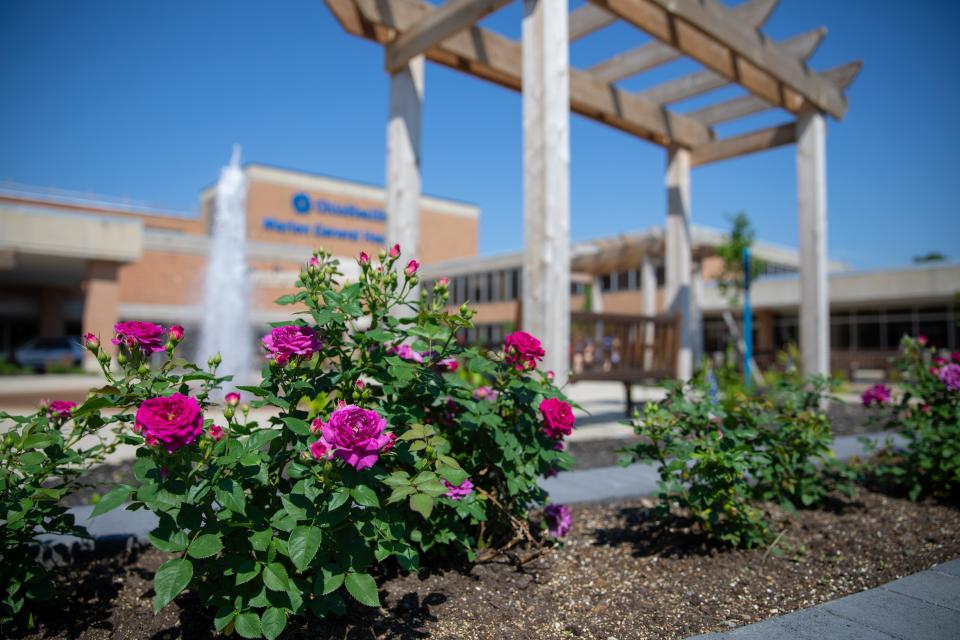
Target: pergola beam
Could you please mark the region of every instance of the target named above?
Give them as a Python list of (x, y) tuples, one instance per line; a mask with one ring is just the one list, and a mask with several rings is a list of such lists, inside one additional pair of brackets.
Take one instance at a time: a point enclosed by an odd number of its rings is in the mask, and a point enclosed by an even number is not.
[[(682, 54), (674, 48), (659, 41), (654, 41), (615, 56), (594, 66), (589, 70), (599, 79), (611, 83), (633, 76), (660, 65), (680, 58)], [(759, 29), (768, 19), (779, 0), (747, 0), (731, 10), (735, 17)], [(595, 5), (587, 4), (578, 11), (592, 7), (615, 22), (616, 17)]]
[[(705, 69), (694, 73), (671, 80), (652, 87), (637, 94), (660, 104), (669, 104), (699, 95), (729, 85), (731, 80), (709, 69)], [(788, 39), (779, 44), (782, 50), (786, 53), (801, 61), (806, 61), (815, 51), (826, 35), (826, 29), (822, 27)]]
[[(663, 146), (677, 145), (693, 147), (706, 143), (714, 137), (708, 127), (689, 117), (666, 111), (659, 105), (612, 87), (596, 79), (587, 72), (570, 69), (570, 110)], [(522, 91), (521, 44), (482, 28), (474, 26), (450, 36), (423, 54), (432, 61), (466, 72), (518, 91)], [(436, 8), (422, 0), (324, 0), (346, 31), (382, 43), (390, 43)]]
[(512, 0), (449, 0), (447, 3), (429, 12), (385, 47), (385, 67), (388, 72), (393, 73), (403, 69), (410, 60), (451, 36), (471, 26), (479, 20), (509, 3)]
[(617, 21), (617, 17), (597, 5), (586, 4), (569, 14), (569, 41), (573, 41), (584, 37)]
[[(714, 125), (768, 110), (773, 109), (773, 105), (754, 95), (746, 95), (702, 108), (687, 114), (708, 126)], [(855, 61), (830, 69), (819, 74), (837, 85), (840, 90), (844, 91), (852, 82), (862, 67), (862, 62)]]
[(739, 84), (752, 93), (794, 113), (799, 113), (807, 103), (838, 118), (846, 112), (846, 101), (835, 85), (811, 72), (799, 61), (753, 29), (738, 22), (730, 11), (711, 0), (590, 0), (708, 67), (728, 80)]
[(691, 153), (691, 166), (697, 166), (790, 144), (797, 141), (797, 132), (795, 123), (789, 123), (709, 142), (693, 149)]

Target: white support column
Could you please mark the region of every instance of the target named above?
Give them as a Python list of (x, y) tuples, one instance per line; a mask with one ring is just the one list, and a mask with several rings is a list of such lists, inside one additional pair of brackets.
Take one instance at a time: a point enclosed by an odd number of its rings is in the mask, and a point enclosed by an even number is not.
[(641, 280), (640, 284), (642, 300), (642, 314), (652, 316), (657, 314), (656, 301), (657, 288), (656, 271), (652, 260), (649, 255), (644, 255), (641, 265)]
[(688, 380), (693, 374), (693, 334), (691, 304), (691, 276), (692, 266), (690, 220), (690, 153), (687, 149), (676, 147), (669, 149), (666, 180), (668, 207), (665, 238), (665, 306), (673, 313), (680, 314), (680, 347), (677, 366), (678, 378)]
[(420, 258), (420, 206), (421, 184), (420, 160), (421, 124), (421, 107), (424, 89), (424, 57), (420, 55), (413, 58), (403, 70), (390, 75), (389, 119), (387, 130), (387, 160), (386, 237), (388, 246), (400, 243), (404, 263), (410, 259)]
[[(652, 260), (649, 255), (644, 255), (641, 265), (640, 282), (642, 301), (642, 314), (646, 316), (653, 316), (657, 314), (656, 302), (657, 298), (657, 288), (656, 271)], [(654, 324), (648, 324), (644, 333), (644, 366), (648, 368), (652, 367), (654, 332)]]
[(829, 317), (827, 255), (826, 148), (826, 122), (823, 114), (811, 111), (800, 115), (797, 120), (797, 176), (800, 267), (800, 292), (799, 331), (801, 358), (805, 375), (820, 374), (829, 376)]
[(524, 253), (523, 328), (543, 341), (546, 354), (544, 368), (554, 371), (556, 383), (562, 386), (567, 380), (570, 348), (569, 119), (568, 0), (524, 0), (524, 15), (522, 25), (522, 70), (525, 249)]
[(603, 313), (603, 292), (602, 290), (603, 280), (601, 276), (594, 276), (591, 285), (591, 299), (590, 301), (591, 311), (595, 313)]
[(691, 309), (692, 353), (693, 366), (696, 367), (700, 365), (703, 355), (704, 346), (703, 323), (702, 305), (703, 297), (703, 281), (701, 267), (701, 263), (697, 262), (694, 266), (692, 273), (691, 300)]

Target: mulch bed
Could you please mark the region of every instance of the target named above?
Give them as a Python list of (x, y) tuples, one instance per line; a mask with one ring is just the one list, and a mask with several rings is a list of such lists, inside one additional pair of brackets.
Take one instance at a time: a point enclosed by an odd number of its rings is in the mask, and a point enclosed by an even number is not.
[[(289, 628), (285, 637), (318, 640), (326, 638), (523, 638), (679, 638), (710, 631), (725, 630), (860, 591), (960, 556), (960, 509), (931, 501), (916, 503), (863, 490), (855, 501), (834, 500), (827, 509), (803, 512), (793, 521), (781, 516), (778, 523), (788, 530), (780, 541), (786, 552), (780, 558), (764, 550), (733, 550), (713, 545), (681, 518), (662, 525), (653, 520), (650, 499), (573, 506), (574, 526), (562, 547), (553, 548), (519, 569), (506, 559), (475, 566), (434, 566), (406, 576), (386, 567), (380, 581), (383, 607), (376, 611), (354, 604), (344, 619)], [(160, 639), (212, 637), (210, 621), (188, 593), (154, 617), (152, 612), (150, 578), (167, 556), (152, 549), (93, 559), (70, 568), (61, 580), (61, 590), (40, 631), (29, 638), (138, 638)]]

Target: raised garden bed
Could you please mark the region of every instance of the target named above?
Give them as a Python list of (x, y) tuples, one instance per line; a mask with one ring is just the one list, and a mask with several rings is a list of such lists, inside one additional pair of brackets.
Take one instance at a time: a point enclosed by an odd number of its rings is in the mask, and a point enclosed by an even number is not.
[[(863, 590), (960, 556), (960, 509), (931, 501), (916, 503), (862, 490), (855, 501), (834, 500), (829, 509), (802, 512), (794, 522), (780, 516), (777, 523), (788, 530), (779, 542), (784, 551), (781, 558), (764, 550), (745, 551), (716, 547), (678, 518), (665, 527), (653, 521), (650, 499), (573, 506), (574, 525), (562, 548), (551, 549), (518, 569), (506, 559), (475, 566), (429, 566), (418, 574), (402, 575), (384, 566), (380, 580), (383, 609), (372, 610), (353, 603), (346, 618), (308, 627), (291, 626), (284, 637), (297, 638), (552, 638), (673, 638), (732, 628)], [(151, 574), (168, 556), (153, 550), (134, 549), (123, 554), (87, 560), (68, 570), (61, 579), (61, 592), (33, 638), (211, 638), (211, 623), (188, 593), (154, 617), (151, 607)]]

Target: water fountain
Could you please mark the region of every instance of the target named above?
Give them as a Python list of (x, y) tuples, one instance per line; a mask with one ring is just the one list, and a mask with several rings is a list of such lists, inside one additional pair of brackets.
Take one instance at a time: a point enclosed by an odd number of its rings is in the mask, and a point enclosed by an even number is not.
[(246, 258), (246, 179), (240, 164), (240, 146), (235, 144), (229, 165), (223, 168), (217, 185), (209, 255), (205, 276), (199, 354), (198, 362), (204, 362), (218, 351), (223, 359), (218, 373), (234, 376), (231, 386), (250, 383), (248, 377), (251, 364), (253, 339), (250, 319), (249, 280)]

